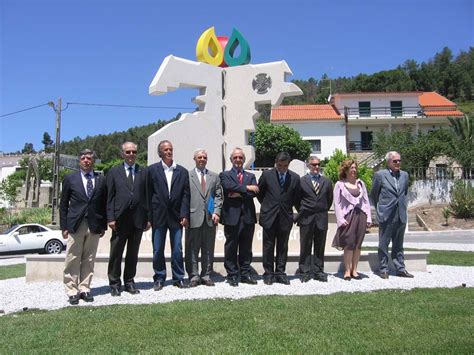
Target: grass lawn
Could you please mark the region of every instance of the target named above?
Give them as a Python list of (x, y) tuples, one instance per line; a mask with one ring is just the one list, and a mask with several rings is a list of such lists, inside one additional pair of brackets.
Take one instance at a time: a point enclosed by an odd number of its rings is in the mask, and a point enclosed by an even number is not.
[(374, 352), (471, 353), (474, 348), (474, 288), (453, 289), (418, 289), (410, 291), (391, 290), (366, 293), (341, 293), (328, 296), (314, 296), (286, 297), (282, 296), (260, 297), (242, 300), (220, 300), (188, 301), (151, 305), (111, 306), (95, 308), (69, 308), (56, 311), (32, 311), (0, 317), (1, 353), (43, 352), (48, 353), (70, 352), (74, 353), (151, 352), (194, 353), (267, 353)]
[(11, 278), (24, 277), (26, 273), (26, 264), (22, 263), (24, 264), (19, 264), (3, 266), (0, 267), (0, 280), (8, 279)]

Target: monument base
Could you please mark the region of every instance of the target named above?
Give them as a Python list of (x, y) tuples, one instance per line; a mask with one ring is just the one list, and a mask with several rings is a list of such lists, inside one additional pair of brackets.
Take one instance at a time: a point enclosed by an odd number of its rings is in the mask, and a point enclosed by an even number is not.
[[(63, 275), (65, 253), (58, 255), (32, 255), (26, 256), (26, 282), (45, 281), (62, 281)], [(405, 251), (405, 263), (408, 271), (426, 271), (428, 251)], [(379, 265), (377, 251), (362, 251), (359, 267), (359, 272), (377, 272)], [(141, 254), (138, 261), (136, 278), (148, 278), (152, 281), (153, 272), (152, 265), (152, 254)], [(329, 273), (334, 273), (343, 271), (342, 252), (331, 252), (325, 254), (325, 271)], [(96, 256), (94, 278), (107, 279), (107, 271), (109, 254), (99, 254)], [(289, 276), (294, 275), (298, 268), (299, 254), (293, 253), (289, 253), (286, 271)], [(224, 276), (226, 275), (224, 267), (224, 258), (222, 254), (216, 254), (214, 264), (214, 271)], [(252, 266), (259, 275), (263, 274), (262, 258), (261, 254), (253, 256)], [(166, 256), (167, 262), (167, 278), (171, 279), (170, 255)], [(393, 266), (390, 262), (390, 268), (393, 272)]]

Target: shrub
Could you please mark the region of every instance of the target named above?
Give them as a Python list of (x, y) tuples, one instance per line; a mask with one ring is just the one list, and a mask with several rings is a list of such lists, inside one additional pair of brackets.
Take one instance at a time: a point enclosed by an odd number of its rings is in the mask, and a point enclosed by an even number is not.
[(16, 213), (12, 214), (10, 222), (12, 226), (13, 225), (28, 223), (37, 223), (41, 224), (46, 225), (51, 223), (51, 208), (29, 208), (31, 209), (26, 209)]
[(454, 184), (450, 191), (451, 197), (451, 201), (450, 206), (452, 211), (456, 217), (461, 218), (472, 218), (474, 215), (474, 188), (469, 181), (457, 180)]

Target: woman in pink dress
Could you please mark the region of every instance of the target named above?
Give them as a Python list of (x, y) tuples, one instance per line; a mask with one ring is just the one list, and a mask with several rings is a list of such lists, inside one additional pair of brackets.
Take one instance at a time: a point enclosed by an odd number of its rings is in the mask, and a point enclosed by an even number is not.
[(357, 178), (357, 172), (358, 168), (357, 163), (353, 160), (345, 160), (341, 165), (339, 171), (339, 180), (336, 184), (334, 190), (334, 201), (337, 224), (338, 228), (332, 244), (332, 246), (340, 250), (344, 250), (344, 262), (345, 270), (343, 279), (349, 281), (353, 278), (358, 280), (362, 277), (357, 273), (357, 268), (361, 252), (361, 246), (365, 235), (366, 229), (372, 224), (371, 215), (368, 195), (366, 187), (363, 181)]

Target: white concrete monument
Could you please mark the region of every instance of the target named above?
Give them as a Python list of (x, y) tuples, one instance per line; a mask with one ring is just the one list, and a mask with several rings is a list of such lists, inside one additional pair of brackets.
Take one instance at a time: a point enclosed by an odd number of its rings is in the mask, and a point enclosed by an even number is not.
[[(302, 95), (302, 91), (294, 84), (286, 81), (291, 72), (285, 61), (254, 65), (248, 64), (250, 60), (250, 50), (246, 41), (235, 29), (230, 39), (215, 36), (213, 27), (201, 34), (196, 50), (199, 63), (170, 55), (164, 59), (149, 88), (150, 95), (161, 95), (179, 88), (194, 88), (199, 90), (199, 95), (192, 100), (198, 105), (198, 110), (193, 113), (183, 114), (179, 120), (168, 124), (150, 136), (148, 140), (148, 165), (158, 162), (157, 146), (161, 140), (170, 140), (174, 146), (174, 158), (177, 163), (189, 168), (194, 167), (193, 156), (194, 149), (205, 148), (209, 155), (208, 169), (218, 172), (230, 168), (229, 153), (235, 146), (243, 149), (247, 158), (245, 167), (249, 168), (255, 158), (254, 149), (250, 143), (250, 133), (255, 131), (255, 120), (258, 115), (256, 108), (261, 104), (270, 104), (276, 108), (286, 96)], [(241, 49), (239, 57), (233, 58), (234, 52), (238, 45)]]

